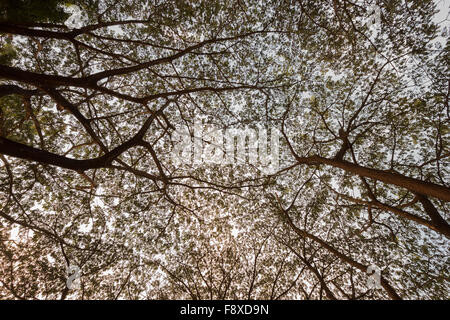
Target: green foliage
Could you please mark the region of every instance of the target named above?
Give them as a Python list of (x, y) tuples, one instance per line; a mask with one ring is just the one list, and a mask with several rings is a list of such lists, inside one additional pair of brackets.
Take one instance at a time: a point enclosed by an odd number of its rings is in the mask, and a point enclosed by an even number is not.
[(44, 22), (62, 22), (68, 18), (69, 14), (65, 13), (62, 7), (68, 2), (64, 0), (3, 0), (0, 4), (0, 21), (7, 22), (27, 23)]
[(0, 112), (1, 120), (0, 135), (17, 142), (28, 143), (33, 140), (33, 136), (37, 133), (36, 132), (29, 115), (24, 108), (22, 97), (17, 95), (11, 95), (0, 98)]
[[(89, 28), (70, 33), (61, 23), (68, 17), (58, 8), (64, 1), (2, 1), (2, 23), (11, 27), (12, 33), (1, 38), (0, 63), (20, 70), (9, 74), (10, 68), (0, 68), (0, 137), (35, 148), (27, 155), (0, 145), (0, 222), (0, 297), (12, 298), (82, 299), (325, 299), (325, 285), (337, 299), (389, 299), (386, 290), (368, 290), (364, 266), (377, 264), (385, 278), (402, 298), (449, 299), (449, 241), (412, 189), (395, 183), (398, 176), (408, 178), (409, 187), (417, 181), (444, 187), (448, 185), (450, 132), (448, 122), (449, 45), (435, 46), (438, 28), (432, 21), (435, 8), (432, 1), (363, 1), (363, 6), (351, 1), (175, 1), (108, 0), (76, 2), (89, 17)], [(193, 164), (190, 154), (184, 155), (182, 165), (173, 160), (174, 147), (179, 146), (175, 131), (186, 129), (188, 141), (199, 141), (194, 124), (195, 118), (222, 130), (263, 127), (284, 129), (280, 142), (280, 171), (272, 174), (262, 172), (255, 163), (208, 163), (207, 156)], [(80, 265), (82, 289), (66, 290), (66, 265)], [(449, 202), (428, 195), (431, 206), (448, 222)], [(378, 29), (370, 27), (368, 8), (375, 4), (381, 5), (381, 24)], [(33, 34), (37, 29), (51, 31), (47, 37), (22, 35), (17, 25)], [(84, 170), (59, 163), (104, 163)], [(134, 140), (148, 120), (152, 120), (142, 138)], [(200, 145), (216, 143), (205, 139)], [(378, 174), (369, 178), (367, 171)]]
[(9, 43), (5, 43), (1, 48), (0, 46), (0, 64), (7, 65), (11, 65), (12, 61), (18, 56), (17, 52), (13, 45)]

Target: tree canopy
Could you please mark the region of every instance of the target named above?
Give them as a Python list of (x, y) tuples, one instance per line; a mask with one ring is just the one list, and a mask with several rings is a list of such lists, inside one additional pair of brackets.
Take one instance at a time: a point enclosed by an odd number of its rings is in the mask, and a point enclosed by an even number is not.
[[(83, 26), (75, 28), (64, 24), (69, 15), (65, 1), (1, 1), (0, 17), (0, 297), (8, 299), (449, 299), (450, 199), (449, 101), (450, 91), (450, 49), (448, 29), (434, 19), (438, 7), (433, 0), (280, 0), (120, 1), (72, 0), (83, 15)], [(197, 130), (198, 124), (206, 131), (209, 126), (221, 132), (238, 132), (231, 149)], [(262, 155), (276, 152), (279, 164), (273, 173), (261, 169)], [(71, 264), (80, 267), (79, 287), (68, 288), (68, 268)], [(257, 133), (260, 142), (255, 159), (250, 141), (241, 135), (245, 130)], [(380, 268), (380, 288), (368, 286), (371, 265)], [(192, 143), (192, 150), (181, 144), (179, 131)], [(236, 155), (233, 147), (241, 142), (245, 153)], [(274, 132), (280, 133), (278, 145), (269, 139)], [(231, 152), (234, 161), (221, 161)]]

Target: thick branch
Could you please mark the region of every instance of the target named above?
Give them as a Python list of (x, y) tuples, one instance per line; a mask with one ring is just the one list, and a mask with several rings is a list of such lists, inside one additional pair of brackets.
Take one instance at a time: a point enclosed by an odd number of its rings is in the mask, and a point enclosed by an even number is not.
[(111, 163), (124, 152), (132, 147), (140, 144), (151, 123), (159, 113), (161, 113), (168, 104), (167, 104), (149, 117), (138, 132), (129, 140), (100, 157), (91, 159), (79, 160), (66, 157), (32, 147), (1, 137), (0, 138), (0, 153), (10, 156), (56, 166), (77, 171), (84, 171), (89, 169), (93, 169), (105, 167), (111, 167)]
[[(320, 244), (325, 249), (338, 257), (343, 261), (361, 271), (366, 272), (368, 267), (354, 260), (336, 249), (323, 240), (295, 226), (290, 217), (289, 214), (282, 209), (282, 211), (288, 223), (291, 227), (299, 236), (310, 239)], [(382, 286), (386, 291), (390, 298), (396, 300), (400, 300), (401, 298), (396, 292), (395, 290), (384, 277), (381, 276), (380, 281)]]
[(306, 164), (313, 165), (324, 164), (333, 166), (358, 175), (361, 176), (370, 178), (405, 188), (413, 192), (437, 198), (446, 201), (450, 201), (450, 188), (432, 183), (413, 178), (411, 178), (395, 172), (379, 170), (365, 167), (343, 160), (325, 158), (319, 156), (301, 157), (295, 156), (299, 164)]
[(431, 219), (433, 224), (434, 225), (441, 230), (443, 230), (443, 233), (448, 237), (450, 237), (450, 226), (442, 217), (439, 213), (435, 206), (433, 204), (426, 196), (419, 194), (417, 196), (419, 201), (420, 201), (425, 210), (425, 211)]
[(8, 95), (17, 94), (26, 97), (30, 97), (34, 95), (38, 95), (42, 94), (40, 91), (36, 89), (32, 90), (25, 89), (15, 85), (1, 85), (0, 88), (0, 97), (6, 96)]

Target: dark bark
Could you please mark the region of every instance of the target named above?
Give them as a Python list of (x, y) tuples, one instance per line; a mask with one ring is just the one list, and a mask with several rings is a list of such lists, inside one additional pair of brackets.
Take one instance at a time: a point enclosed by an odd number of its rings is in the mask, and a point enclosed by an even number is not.
[(445, 235), (450, 238), (450, 226), (446, 221), (446, 220), (442, 218), (438, 211), (431, 201), (425, 196), (420, 194), (417, 194), (418, 199), (419, 201), (422, 205), (425, 211), (431, 219), (433, 225), (436, 229), (440, 231)]
[(105, 167), (111, 164), (111, 163), (114, 158), (107, 155), (98, 158), (82, 160), (75, 159), (66, 157), (46, 151), (25, 145), (24, 144), (12, 141), (3, 137), (0, 137), (0, 153), (6, 155), (18, 158), (56, 166), (77, 171), (84, 171), (90, 169)]
[(133, 147), (141, 144), (143, 140), (142, 140), (150, 125), (157, 115), (161, 113), (168, 104), (168, 103), (157, 112), (153, 113), (145, 122), (135, 136), (102, 156), (91, 159), (80, 160), (66, 157), (46, 151), (31, 147), (24, 144), (13, 141), (0, 136), (0, 153), (6, 155), (19, 158), (56, 166), (81, 172), (89, 169), (93, 169), (105, 167), (111, 167), (112, 162), (125, 151)]
[(15, 85), (1, 85), (0, 88), (0, 97), (6, 96), (8, 95), (17, 94), (26, 97), (30, 97), (36, 95), (40, 95), (43, 93), (36, 89), (32, 90), (25, 89)]
[(361, 176), (370, 178), (381, 181), (385, 183), (394, 185), (405, 188), (415, 193), (431, 196), (446, 201), (450, 201), (450, 188), (432, 183), (413, 178), (408, 177), (398, 173), (364, 167), (344, 160), (324, 158), (319, 156), (311, 156), (309, 157), (296, 157), (296, 160), (301, 164), (317, 165), (324, 164), (333, 166), (358, 175)]
[[(368, 267), (356, 261), (344, 254), (339, 251), (325, 241), (311, 234), (310, 233), (295, 226), (289, 215), (286, 211), (282, 210), (285, 217), (288, 223), (294, 231), (296, 233), (301, 237), (310, 239), (318, 243), (325, 249), (333, 254), (351, 266), (361, 271), (366, 272)], [(401, 300), (401, 297), (397, 294), (395, 290), (383, 276), (381, 276), (380, 281), (381, 285), (386, 291), (389, 297), (394, 300)]]

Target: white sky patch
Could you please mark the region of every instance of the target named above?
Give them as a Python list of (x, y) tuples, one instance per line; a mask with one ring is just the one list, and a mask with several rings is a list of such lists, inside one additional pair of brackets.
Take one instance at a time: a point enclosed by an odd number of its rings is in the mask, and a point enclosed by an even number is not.
[(10, 235), (9, 239), (13, 241), (17, 241), (20, 240), (19, 235), (19, 227), (18, 225), (14, 225), (11, 229), (10, 231)]
[(55, 264), (56, 261), (49, 253), (46, 257), (50, 264)]
[(433, 19), (434, 22), (441, 25), (441, 28), (444, 28), (445, 26), (450, 27), (450, 1), (440, 0), (435, 0), (435, 1), (437, 8), (435, 9), (439, 10), (439, 12), (435, 14), (434, 18)]
[(88, 233), (92, 230), (93, 224), (93, 223), (91, 218), (87, 224), (81, 224), (78, 229), (80, 232), (84, 233)]
[(111, 26), (107, 27), (108, 30), (112, 30), (116, 35), (123, 36), (125, 35), (125, 33), (120, 25), (113, 25), (115, 26)]

